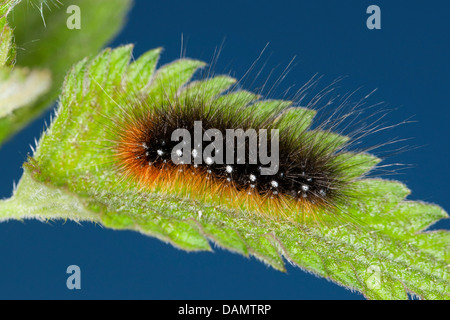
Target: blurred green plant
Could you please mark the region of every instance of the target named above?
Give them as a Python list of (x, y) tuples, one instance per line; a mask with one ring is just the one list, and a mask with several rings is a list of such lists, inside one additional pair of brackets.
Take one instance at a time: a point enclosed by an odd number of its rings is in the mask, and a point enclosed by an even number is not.
[(8, 0), (0, 2), (0, 139), (0, 146), (6, 140), (20, 130), (53, 104), (59, 93), (65, 74), (74, 63), (87, 56), (95, 54), (122, 28), (127, 13), (131, 5), (131, 0), (78, 0), (69, 2), (80, 7), (82, 21), (80, 29), (69, 29), (66, 24), (69, 16), (67, 9), (68, 5), (65, 0)]

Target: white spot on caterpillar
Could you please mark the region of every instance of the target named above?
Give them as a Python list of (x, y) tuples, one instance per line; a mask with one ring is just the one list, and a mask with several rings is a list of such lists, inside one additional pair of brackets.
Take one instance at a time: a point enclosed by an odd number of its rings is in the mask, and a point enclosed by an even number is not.
[(278, 186), (278, 182), (274, 180), (272, 181), (271, 182), (271, 186), (275, 188), (279, 187)]
[(226, 166), (226, 171), (227, 173), (231, 173), (233, 170), (233, 168), (229, 165)]
[(179, 149), (176, 150), (176, 155), (180, 157), (183, 155), (183, 152)]
[(192, 152), (192, 155), (195, 159), (198, 155), (198, 152), (195, 148)]
[(157, 153), (160, 157), (161, 156), (165, 153), (163, 151), (159, 149), (158, 151), (157, 149)]
[(252, 174), (251, 173), (249, 177), (250, 181), (254, 182), (255, 180), (256, 182), (256, 176)]
[(211, 157), (207, 157), (205, 160), (206, 164), (211, 165), (213, 163), (213, 159)]
[(301, 187), (304, 192), (305, 190), (305, 192), (309, 190), (309, 186), (307, 185), (302, 185), (302, 187)]

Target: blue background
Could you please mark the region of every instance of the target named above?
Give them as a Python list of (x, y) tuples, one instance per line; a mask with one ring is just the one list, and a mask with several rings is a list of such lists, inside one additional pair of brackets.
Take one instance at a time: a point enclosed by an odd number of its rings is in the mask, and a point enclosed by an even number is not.
[[(271, 42), (262, 60), (267, 63), (267, 71), (273, 68), (279, 71), (296, 55), (296, 64), (275, 93), (275, 97), (292, 84), (300, 86), (316, 73), (324, 75), (323, 86), (341, 76), (348, 76), (340, 85), (340, 92), (352, 91), (363, 85), (363, 92), (379, 89), (367, 102), (374, 103), (384, 101), (396, 109), (389, 116), (389, 123), (398, 123), (412, 116), (417, 122), (365, 140), (368, 145), (388, 137), (414, 138), (406, 144), (421, 147), (386, 159), (387, 163), (399, 162), (414, 165), (394, 178), (404, 181), (413, 191), (409, 198), (437, 203), (449, 211), (450, 172), (449, 159), (450, 113), (449, 109), (450, 67), (450, 32), (448, 16), (450, 5), (448, 1), (327, 1), (236, 1), (151, 1), (137, 0), (124, 29), (110, 45), (136, 43), (135, 57), (149, 49), (160, 46), (165, 48), (160, 63), (167, 63), (179, 57), (182, 33), (187, 56), (210, 62), (215, 48), (225, 42), (215, 70), (219, 73), (233, 71), (233, 75), (241, 78), (266, 44)], [(362, 296), (287, 265), (287, 275), (271, 269), (252, 258), (248, 259), (216, 248), (214, 253), (186, 253), (154, 239), (133, 232), (108, 230), (88, 223), (54, 222), (46, 224), (34, 221), (0, 223), (0, 298), (62, 298), (231, 299), (362, 299)], [(18, 181), (22, 173), (21, 165), (30, 151), (29, 145), (41, 132), (48, 113), (0, 148), (0, 197), (10, 197), (13, 181)], [(72, 264), (80, 265), (82, 273), (82, 290), (72, 292), (66, 288), (66, 267)], [(373, 3), (379, 5), (382, 13), (382, 30), (366, 29), (366, 8)], [(434, 227), (449, 228), (449, 220), (437, 223)]]

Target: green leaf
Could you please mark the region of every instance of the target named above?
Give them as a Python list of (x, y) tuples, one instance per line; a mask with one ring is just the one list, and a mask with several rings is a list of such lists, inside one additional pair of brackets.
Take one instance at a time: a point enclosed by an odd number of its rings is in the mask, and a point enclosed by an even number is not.
[[(157, 101), (161, 99), (174, 98), (180, 88), (190, 80), (196, 70), (206, 65), (206, 64), (200, 61), (188, 59), (181, 59), (162, 67), (155, 73), (154, 78), (148, 86), (146, 94), (148, 94), (151, 101)], [(161, 88), (165, 88), (162, 91)]]
[(278, 118), (278, 126), (280, 130), (289, 129), (294, 130), (298, 133), (302, 132), (310, 126), (313, 119), (316, 113), (314, 110), (298, 107), (293, 107), (285, 110)]
[(133, 90), (137, 91), (145, 89), (150, 83), (151, 76), (154, 72), (160, 54), (162, 50), (161, 48), (156, 48), (158, 49), (151, 50), (142, 55), (141, 57), (132, 64), (130, 66), (127, 71), (127, 78), (129, 79), (128, 86), (129, 84), (128, 90)]
[[(359, 292), (372, 299), (406, 299), (411, 294), (427, 299), (450, 299), (449, 231), (422, 232), (426, 227), (448, 215), (435, 205), (405, 200), (410, 191), (400, 182), (377, 179), (358, 179), (354, 182), (355, 198), (339, 208), (336, 217), (325, 213), (322, 223), (296, 223), (282, 219), (270, 219), (242, 209), (217, 204), (213, 194), (204, 201), (195, 200), (174, 191), (144, 191), (134, 182), (121, 179), (110, 160), (111, 151), (102, 144), (107, 137), (104, 128), (111, 124), (118, 108), (133, 108), (128, 104), (116, 104), (125, 95), (136, 95), (144, 89), (157, 99), (172, 99), (179, 93), (200, 95), (205, 94), (208, 99), (241, 101), (239, 108), (247, 107), (262, 114), (275, 111), (281, 102), (265, 101), (254, 102), (260, 98), (241, 91), (219, 95), (232, 83), (225, 76), (199, 82), (189, 82), (193, 74), (203, 63), (188, 59), (178, 60), (153, 72), (160, 50), (152, 51), (130, 64), (131, 46), (126, 46), (113, 50), (106, 50), (93, 59), (86, 59), (74, 66), (66, 78), (55, 120), (41, 139), (35, 153), (24, 166), (25, 173), (11, 199), (0, 202), (0, 219), (21, 219), (25, 218), (86, 220), (96, 222), (110, 228), (134, 230), (155, 237), (187, 251), (212, 250), (209, 242), (245, 256), (252, 256), (283, 272), (285, 260), (307, 271)], [(370, 155), (360, 154), (357, 158), (344, 153), (340, 159), (357, 178), (369, 170), (380, 160)], [(307, 109), (295, 108), (279, 116), (280, 126), (287, 128), (296, 124), (307, 127), (310, 121), (304, 121), (300, 114), (314, 116)], [(331, 136), (345, 143), (346, 137)], [(257, 102), (260, 108), (252, 108)], [(144, 61), (149, 62), (147, 71)]]
[(291, 101), (275, 100), (265, 100), (263, 101), (258, 101), (250, 105), (247, 109), (248, 111), (245, 113), (255, 113), (257, 112), (262, 118), (266, 117), (270, 115), (276, 115), (278, 114), (291, 105), (292, 103)]
[(203, 101), (209, 101), (216, 97), (231, 87), (236, 81), (235, 79), (227, 76), (217, 76), (207, 80), (192, 82), (186, 87), (182, 89), (178, 96), (181, 103), (187, 99), (195, 101), (195, 99), (200, 99)]
[(259, 95), (243, 90), (238, 90), (240, 91), (231, 92), (223, 95), (217, 98), (215, 101), (218, 106), (222, 106), (231, 105), (235, 106), (237, 109), (241, 109), (247, 106), (251, 103), (259, 99), (260, 97)]
[[(21, 48), (17, 53), (16, 66), (31, 69), (46, 69), (50, 71), (52, 81), (50, 90), (32, 103), (15, 110), (14, 114), (0, 119), (0, 145), (6, 140), (40, 114), (53, 103), (59, 94), (62, 82), (67, 71), (73, 64), (88, 55), (97, 53), (121, 28), (126, 14), (130, 6), (130, 0), (80, 0), (73, 2), (63, 1), (26, 0), (28, 1), (6, 1), (11, 5), (16, 5), (13, 10), (9, 12), (8, 18), (17, 46)], [(68, 29), (66, 22), (70, 15), (67, 11), (68, 5), (77, 5), (80, 9), (81, 29)], [(4, 56), (6, 42), (1, 39), (0, 48), (0, 63)], [(6, 7), (2, 4), (0, 9), (4, 11)], [(0, 20), (0, 30), (2, 30), (1, 19)]]
[(86, 205), (83, 200), (74, 195), (71, 195), (65, 191), (51, 186), (40, 183), (31, 178), (29, 174), (25, 173), (22, 177), (19, 186), (14, 191), (13, 195), (10, 199), (2, 201), (0, 208), (0, 221), (12, 219), (39, 219), (43, 220), (58, 219), (69, 219), (75, 221), (100, 221), (99, 216), (91, 211), (86, 209)]

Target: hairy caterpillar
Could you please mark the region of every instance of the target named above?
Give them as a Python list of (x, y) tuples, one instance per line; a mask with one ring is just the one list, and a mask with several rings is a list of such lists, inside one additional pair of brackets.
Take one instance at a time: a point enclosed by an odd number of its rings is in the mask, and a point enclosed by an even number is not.
[[(120, 176), (135, 182), (144, 190), (155, 192), (172, 192), (182, 197), (196, 199), (214, 199), (215, 203), (276, 219), (281, 218), (299, 222), (323, 220), (337, 213), (345, 214), (345, 206), (359, 195), (353, 183), (364, 176), (380, 160), (365, 153), (369, 148), (350, 152), (353, 141), (332, 131), (353, 113), (361, 112), (355, 107), (348, 113), (338, 115), (345, 103), (337, 108), (330, 117), (311, 128), (314, 111), (285, 100), (265, 100), (260, 96), (238, 89), (227, 76), (211, 76), (210, 71), (202, 81), (195, 81), (180, 87), (173, 85), (164, 86), (158, 79), (158, 75), (138, 94), (118, 93), (123, 98), (114, 102), (119, 106), (108, 131), (109, 148), (113, 151), (113, 160)], [(262, 150), (277, 160), (276, 164), (264, 162), (255, 154)], [(189, 137), (199, 138), (187, 143), (182, 136), (173, 137), (176, 130), (184, 130)], [(367, 134), (371, 130), (365, 126), (350, 133), (356, 142), (358, 134)], [(269, 174), (262, 173), (267, 165), (277, 168)], [(318, 107), (317, 95), (309, 107)], [(270, 148), (277, 143), (276, 157)], [(249, 150), (252, 141), (258, 147)], [(161, 91), (151, 91), (156, 87), (162, 87)], [(223, 148), (216, 148), (217, 142)]]

